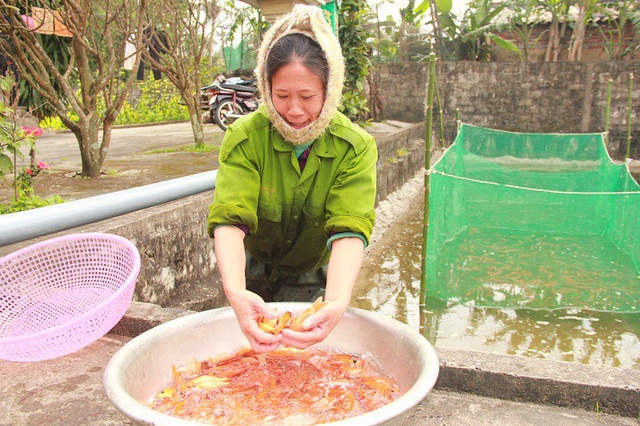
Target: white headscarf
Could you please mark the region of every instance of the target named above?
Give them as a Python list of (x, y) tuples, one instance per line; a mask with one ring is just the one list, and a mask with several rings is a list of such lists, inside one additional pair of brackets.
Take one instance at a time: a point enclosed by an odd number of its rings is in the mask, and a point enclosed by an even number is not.
[[(256, 72), (258, 80), (258, 87), (272, 123), (285, 140), (293, 144), (301, 144), (313, 141), (325, 131), (336, 112), (341, 101), (344, 78), (344, 61), (339, 42), (325, 18), (321, 9), (317, 7), (297, 4), (290, 13), (280, 18), (266, 33), (258, 54), (258, 62)], [(303, 128), (295, 129), (286, 122), (275, 109), (271, 97), (271, 86), (266, 74), (266, 65), (267, 59), (273, 45), (283, 36), (294, 33), (300, 33), (311, 38), (319, 44), (325, 55), (329, 68), (324, 104), (318, 118)]]

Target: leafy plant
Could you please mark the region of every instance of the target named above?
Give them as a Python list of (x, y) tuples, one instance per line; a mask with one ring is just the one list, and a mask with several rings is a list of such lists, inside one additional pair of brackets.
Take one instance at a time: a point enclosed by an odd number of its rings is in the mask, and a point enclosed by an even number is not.
[(2, 99), (2, 106), (0, 112), (0, 178), (5, 179), (7, 174), (13, 172), (15, 180), (17, 173), (15, 165), (18, 158), (22, 160), (25, 157), (20, 149), (26, 146), (31, 149), (34, 145), (35, 137), (35, 131), (27, 130), (19, 125), (15, 112), (17, 101), (14, 95), (16, 92), (16, 81), (10, 76), (0, 77), (0, 88)]
[[(608, 4), (597, 4), (594, 6), (595, 10), (607, 18), (612, 28), (607, 28), (603, 25), (598, 25), (598, 29), (603, 37), (604, 43), (604, 48), (608, 55), (610, 60), (619, 60), (628, 55), (640, 46), (640, 41), (637, 35), (640, 30), (640, 6), (637, 1), (627, 0)], [(634, 27), (635, 38), (625, 47), (627, 36), (628, 26)]]
[(548, 30), (544, 30), (534, 38), (534, 33), (542, 15), (547, 11), (538, 5), (528, 0), (511, 0), (506, 2), (509, 13), (509, 20), (506, 26), (505, 31), (515, 36), (522, 43), (522, 50), (518, 49), (514, 43), (510, 43), (503, 39), (498, 45), (508, 50), (515, 51), (523, 62), (528, 62), (530, 58), (530, 53), (537, 45)]
[(345, 60), (346, 72), (345, 87), (343, 95), (343, 103), (341, 109), (350, 119), (362, 123), (366, 122), (366, 117), (369, 111), (365, 94), (365, 81), (371, 65), (370, 56), (370, 48), (367, 42), (367, 34), (364, 25), (368, 7), (365, 0), (343, 0), (340, 7), (339, 22), (339, 39)]
[(188, 110), (184, 104), (178, 90), (169, 80), (165, 79), (155, 80), (151, 78), (147, 78), (144, 82), (139, 82), (137, 88), (139, 95), (137, 98), (131, 97), (124, 102), (122, 109), (115, 122), (116, 125), (137, 124), (172, 121), (185, 121), (189, 119), (189, 114)]
[(489, 34), (488, 37), (498, 46), (508, 51), (515, 52), (522, 61), (524, 59), (523, 54), (520, 48), (516, 44), (511, 41), (505, 39), (495, 34)]
[[(460, 58), (464, 60), (479, 61), (489, 61), (490, 47), (486, 41), (486, 35), (491, 33), (495, 29), (491, 21), (506, 8), (506, 3), (502, 3), (493, 8), (492, 6), (493, 2), (489, 0), (473, 0), (464, 14), (460, 25), (459, 38), (459, 46)], [(499, 44), (497, 40), (500, 36), (495, 36), (493, 41)]]
[(0, 203), (0, 215), (19, 212), (33, 209), (55, 204), (63, 203), (65, 201), (59, 196), (54, 196), (44, 199), (36, 195), (32, 195), (28, 197), (21, 197), (9, 203)]
[[(173, 121), (187, 121), (189, 117), (188, 111), (181, 98), (176, 87), (166, 79), (154, 80), (150, 75), (143, 81), (137, 82), (134, 86), (133, 92), (123, 104), (122, 108), (115, 121), (115, 125), (123, 125), (140, 124)], [(61, 130), (67, 128), (59, 117), (47, 117), (41, 123), (42, 127), (54, 130)], [(98, 111), (103, 111), (105, 106), (103, 99), (98, 98)], [(77, 120), (77, 114), (70, 112), (66, 116), (73, 121)]]
[[(172, 121), (189, 121), (189, 115), (188, 110), (184, 104), (176, 86), (166, 79), (154, 80), (149, 69), (144, 80), (135, 82), (133, 88), (116, 119), (115, 125), (129, 125), (153, 123)], [(210, 82), (223, 71), (219, 58), (215, 57), (212, 60), (204, 57), (200, 64), (200, 74), (202, 82)], [(44, 117), (40, 123), (41, 127), (52, 130), (63, 130), (68, 129), (59, 117)], [(102, 98), (98, 98), (98, 106), (100, 113), (104, 113), (105, 104)], [(70, 120), (77, 121), (77, 115), (72, 111), (66, 114)]]
[[(44, 200), (33, 193), (33, 178), (39, 174), (48, 170), (49, 166), (40, 160), (36, 165), (35, 158), (35, 139), (43, 133), (39, 127), (21, 127), (15, 114), (15, 108), (17, 104), (17, 99), (13, 94), (17, 93), (15, 80), (11, 76), (0, 77), (0, 93), (2, 97), (2, 106), (0, 112), (0, 179), (6, 179), (7, 174), (13, 172), (14, 197), (12, 201), (5, 204), (0, 202), (0, 214), (16, 212), (55, 203), (63, 202), (60, 197), (54, 197)], [(24, 155), (22, 150), (28, 147), (30, 155), (30, 165), (23, 168), (18, 174), (17, 165), (17, 159), (24, 160)]]
[[(423, 15), (428, 15), (431, 19), (427, 22), (433, 27), (433, 33), (436, 45), (436, 50), (440, 58), (449, 59), (448, 50), (445, 45), (445, 40), (449, 41), (456, 37), (458, 32), (456, 23), (452, 14), (452, 0), (423, 0), (415, 9), (416, 17)], [(425, 60), (428, 55), (424, 55)]]

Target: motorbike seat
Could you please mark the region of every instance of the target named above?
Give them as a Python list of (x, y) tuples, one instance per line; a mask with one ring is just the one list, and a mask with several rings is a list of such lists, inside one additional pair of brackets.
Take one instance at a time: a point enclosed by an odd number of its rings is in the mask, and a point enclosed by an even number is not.
[(224, 89), (235, 90), (233, 91), (242, 92), (253, 93), (258, 89), (256, 88), (257, 87), (234, 84), (226, 84), (224, 83), (220, 86)]

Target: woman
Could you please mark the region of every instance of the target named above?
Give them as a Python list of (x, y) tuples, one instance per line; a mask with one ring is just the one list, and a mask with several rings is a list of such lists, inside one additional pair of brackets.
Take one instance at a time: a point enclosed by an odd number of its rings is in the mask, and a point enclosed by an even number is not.
[[(374, 211), (377, 150), (373, 138), (337, 111), (342, 91), (344, 65), (339, 43), (318, 7), (297, 5), (290, 14), (277, 21), (266, 34), (259, 52), (256, 74), (263, 102), (257, 111), (236, 121), (228, 128), (220, 153), (216, 189), (208, 220), (208, 232), (214, 239), (215, 251), (225, 293), (252, 348), (257, 352), (272, 351), (282, 343), (298, 348), (304, 348), (325, 339), (343, 315), (349, 303), (375, 219)], [(282, 285), (296, 285), (312, 272), (321, 270), (327, 264), (325, 299), (329, 304), (303, 322), (304, 332), (295, 332), (287, 329), (277, 336), (267, 333), (258, 328), (257, 319), (261, 315), (271, 319), (278, 313), (266, 304)]]

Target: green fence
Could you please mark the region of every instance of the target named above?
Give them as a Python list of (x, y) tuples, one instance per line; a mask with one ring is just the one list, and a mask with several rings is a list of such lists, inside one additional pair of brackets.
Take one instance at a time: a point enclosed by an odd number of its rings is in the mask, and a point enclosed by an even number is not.
[(640, 188), (624, 164), (616, 164), (608, 157), (602, 134), (530, 134), (506, 132), (463, 124), (454, 143), (431, 170), (429, 222), (426, 269), (426, 297), (448, 303), (463, 303), (477, 306), (556, 309), (573, 307), (607, 311), (640, 312)]

